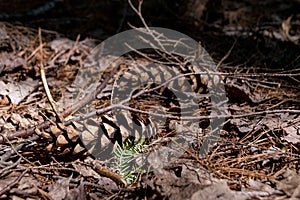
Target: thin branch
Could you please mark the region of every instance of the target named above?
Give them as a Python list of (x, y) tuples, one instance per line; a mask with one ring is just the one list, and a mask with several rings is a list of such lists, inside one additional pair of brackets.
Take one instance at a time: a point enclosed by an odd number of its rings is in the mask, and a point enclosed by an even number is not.
[(96, 89), (95, 93), (93, 92), (91, 92), (87, 95), (81, 100), (75, 103), (68, 108), (63, 112), (63, 116), (65, 117), (70, 115), (73, 113), (74, 113), (84, 106), (88, 104), (90, 102), (95, 99), (95, 95), (99, 94), (106, 86), (108, 83), (113, 77), (116, 73), (118, 69), (118, 67), (116, 67), (112, 69), (112, 70), (109, 74), (103, 81)]
[(1, 196), (7, 192), (11, 190), (11, 188), (17, 184), (21, 179), (28, 171), (30, 169), (27, 169), (23, 171), (20, 176), (15, 179), (15, 180), (5, 186), (0, 192), (0, 196)]
[(72, 123), (70, 122), (73, 121), (79, 121), (87, 119), (93, 117), (97, 115), (101, 115), (105, 113), (114, 109), (122, 109), (131, 111), (142, 114), (145, 114), (156, 117), (173, 119), (174, 120), (194, 120), (211, 119), (215, 119), (232, 118), (230, 119), (236, 118), (251, 117), (261, 115), (284, 113), (287, 113), (300, 114), (300, 110), (288, 110), (290, 109), (282, 110), (268, 110), (256, 112), (246, 113), (247, 114), (233, 115), (227, 114), (219, 115), (199, 116), (183, 116), (181, 117), (168, 114), (163, 114), (155, 113), (138, 109), (123, 105), (123, 103), (126, 103), (125, 99), (122, 103), (111, 105), (107, 107), (88, 113), (79, 117), (74, 117), (64, 125)]
[(165, 50), (164, 46), (160, 43), (160, 41), (157, 36), (156, 37), (153, 33), (153, 30), (150, 29), (144, 19), (142, 15), (142, 11), (141, 10), (143, 2), (143, 0), (138, 0), (139, 2), (138, 9), (132, 4), (131, 0), (128, 0), (129, 5), (130, 5), (134, 12), (138, 15), (144, 26), (148, 32), (152, 37), (159, 45), (161, 49)]
[(229, 50), (226, 54), (219, 62), (217, 65), (217, 70), (219, 68), (224, 61), (228, 58), (232, 51), (237, 41), (236, 39), (235, 41)]
[(185, 120), (194, 120), (209, 119), (213, 119), (232, 118), (236, 118), (251, 117), (259, 115), (275, 114), (282, 113), (287, 113), (300, 114), (300, 110), (288, 110), (290, 109), (282, 110), (268, 110), (256, 112), (246, 113), (247, 114), (233, 115), (228, 114), (220, 115), (200, 116), (184, 116), (180, 117), (168, 114), (162, 114), (154, 113), (147, 111), (145, 111), (129, 107), (130, 106), (120, 105), (115, 105), (112, 107), (116, 108), (123, 109), (131, 111), (149, 115), (157, 117), (161, 117), (178, 120), (178, 119)]

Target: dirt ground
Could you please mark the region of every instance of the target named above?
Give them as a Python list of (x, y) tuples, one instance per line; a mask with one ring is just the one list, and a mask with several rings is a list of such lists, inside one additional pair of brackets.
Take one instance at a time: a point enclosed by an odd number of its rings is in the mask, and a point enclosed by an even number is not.
[[(19, 0), (12, 6), (0, 1), (0, 63), (0, 199), (207, 199), (300, 199), (300, 90), (300, 1), (229, 1), (225, 0), (215, 1), (204, 0), (196, 1), (157, 1), (152, 2), (124, 1), (88, 1), (84, 3), (77, 1), (34, 1), (23, 7)], [(118, 78), (136, 64), (145, 66), (149, 63), (167, 63), (168, 67), (181, 69), (181, 73), (191, 73), (187, 79), (196, 87), (200, 97), (199, 103), (196, 140), (185, 146), (176, 139), (177, 134), (168, 129), (144, 142), (134, 144), (124, 143), (123, 148), (114, 146), (116, 161), (110, 162), (90, 150), (103, 142), (99, 135), (99, 127), (107, 123), (112, 130), (123, 130), (104, 120), (103, 116), (111, 117), (113, 89), (127, 87)], [(163, 27), (178, 31), (191, 37), (205, 49), (217, 66), (217, 72), (210, 77), (202, 71), (198, 73), (190, 69), (189, 63), (184, 62), (181, 55), (164, 51), (136, 51), (121, 56), (117, 59), (98, 46), (103, 40), (123, 31), (148, 26)], [(146, 124), (150, 120), (149, 107), (154, 105), (153, 101), (167, 103), (154, 97), (159, 94), (154, 92), (149, 95), (130, 99), (130, 115)], [(178, 42), (150, 31), (148, 44), (155, 45), (162, 43), (181, 46)], [(146, 151), (152, 167), (141, 170), (136, 166), (128, 165), (134, 156), (146, 155)], [(216, 103), (209, 91), (212, 85), (226, 95), (226, 111), (224, 102)], [(107, 68), (94, 71), (93, 66), (105, 65), (103, 59), (115, 59), (114, 63)], [(171, 102), (170, 118), (178, 119), (176, 103)], [(218, 134), (207, 147), (204, 155), (200, 153), (205, 145), (207, 136)], [(212, 120), (224, 118), (219, 130), (212, 129)], [(94, 83), (98, 84), (95, 93), (88, 92)], [(81, 135), (79, 127), (89, 131), (88, 136)], [(90, 77), (99, 73), (100, 77), (95, 80)], [(147, 91), (149, 85), (145, 85), (140, 91)], [(212, 115), (217, 106), (220, 112)], [(188, 125), (182, 122), (182, 130)], [(95, 113), (97, 120), (90, 116)], [(130, 91), (134, 97), (135, 91)]]

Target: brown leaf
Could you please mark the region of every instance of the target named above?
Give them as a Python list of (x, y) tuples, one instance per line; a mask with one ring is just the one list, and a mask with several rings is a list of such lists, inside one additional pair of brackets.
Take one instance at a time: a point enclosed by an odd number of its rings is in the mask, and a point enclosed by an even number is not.
[(200, 200), (198, 199), (213, 200), (217, 199), (220, 200), (225, 200), (229, 199), (234, 200), (244, 200), (248, 199), (247, 196), (235, 191), (230, 190), (225, 181), (219, 183), (213, 184), (203, 189), (198, 190), (197, 192), (192, 195), (191, 200)]
[(13, 104), (17, 105), (27, 96), (38, 86), (38, 80), (34, 80), (30, 78), (28, 78), (24, 81), (16, 82), (12, 81), (8, 83), (2, 82), (4, 81), (0, 81), (0, 95), (7, 95)]
[(289, 197), (298, 198), (296, 199), (300, 198), (300, 189), (299, 191), (300, 183), (300, 177), (297, 173), (293, 171), (288, 169), (284, 174), (284, 179), (276, 184), (278, 189), (284, 191)]
[(72, 177), (71, 176), (68, 178), (62, 178), (58, 180), (57, 181), (57, 182), (51, 185), (50, 184), (49, 191), (48, 195), (53, 199), (58, 200), (62, 200), (66, 198), (69, 193), (69, 187), (70, 181)]

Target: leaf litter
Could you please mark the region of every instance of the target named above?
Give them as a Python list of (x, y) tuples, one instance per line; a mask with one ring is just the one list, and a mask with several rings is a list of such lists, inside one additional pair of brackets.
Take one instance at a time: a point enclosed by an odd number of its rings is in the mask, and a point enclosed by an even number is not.
[[(245, 115), (240, 117), (229, 117), (222, 130), (220, 138), (210, 153), (204, 158), (197, 158), (197, 146), (187, 150), (185, 156), (179, 158), (176, 163), (161, 163), (162, 167), (155, 171), (139, 175), (137, 180), (132, 185), (124, 185), (112, 169), (102, 170), (106, 166), (104, 162), (92, 158), (82, 149), (75, 152), (76, 147), (70, 147), (69, 143), (59, 142), (59, 138), (65, 134), (56, 120), (55, 115), (49, 104), (40, 79), (41, 74), (37, 70), (42, 55), (45, 64), (46, 75), (53, 97), (59, 104), (59, 112), (63, 112), (72, 102), (72, 82), (77, 71), (90, 51), (97, 45), (98, 41), (86, 39), (78, 42), (62, 37), (57, 34), (46, 37), (43, 47), (45, 54), (41, 55), (35, 50), (39, 48), (37, 31), (33, 30), (28, 38), (19, 31), (20, 28), (6, 23), (0, 26), (3, 33), (0, 39), (6, 42), (0, 53), (0, 111), (1, 115), (0, 120), (1, 145), (0, 149), (1, 169), (0, 193), (2, 198), (32, 197), (54, 199), (86, 199), (108, 198), (114, 196), (121, 198), (143, 198), (144, 194), (150, 199), (251, 199), (300, 198), (299, 179), (300, 127), (299, 112), (290, 113), (289, 110), (299, 111), (299, 90), (283, 79), (279, 81), (275, 77), (254, 78), (250, 81), (245, 78), (230, 77), (225, 84), (229, 100), (229, 110), (231, 115)], [(258, 112), (271, 110), (270, 108), (283, 111), (274, 114), (266, 112), (261, 114), (254, 114)], [(10, 41), (6, 40), (13, 34), (18, 34), (19, 41)], [(258, 72), (245, 69), (240, 72), (246, 74)], [(271, 82), (280, 87), (270, 87), (265, 81)], [(224, 72), (232, 73), (234, 69), (224, 68)], [(73, 130), (66, 126), (65, 131), (69, 133)], [(20, 44), (21, 49), (16, 49), (16, 43)], [(78, 136), (72, 139), (78, 140)], [(168, 156), (163, 154), (159, 156)]]

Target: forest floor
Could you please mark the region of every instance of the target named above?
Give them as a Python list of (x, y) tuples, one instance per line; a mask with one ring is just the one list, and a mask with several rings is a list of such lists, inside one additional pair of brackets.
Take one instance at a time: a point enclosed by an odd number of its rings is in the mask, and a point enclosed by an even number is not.
[[(206, 136), (216, 131), (208, 128), (213, 119), (217, 118), (213, 113), (211, 104), (204, 102), (207, 107), (199, 108), (203, 114), (199, 124), (202, 136), (197, 137), (197, 142), (185, 147), (172, 138), (175, 134), (170, 132), (155, 137), (155, 142), (160, 143), (154, 151), (161, 155), (151, 156), (152, 168), (139, 171), (135, 168), (128, 170), (126, 163), (111, 165), (105, 160), (97, 159), (85, 142), (83, 137), (74, 124), (95, 109), (102, 110), (101, 116), (110, 110), (104, 111), (110, 106), (111, 88), (117, 86), (114, 82), (121, 71), (120, 66), (133, 62), (144, 63), (154, 58), (158, 63), (165, 54), (152, 55), (146, 51), (119, 57), (117, 64), (101, 71), (100, 86), (93, 95), (83, 92), (88, 98), (75, 98), (78, 87), (83, 91), (89, 91), (89, 85), (83, 86), (79, 84), (92, 84), (96, 80), (83, 81), (79, 78), (90, 79), (89, 75), (83, 78), (84, 70), (94, 64), (101, 65), (101, 53), (96, 57), (92, 56), (98, 51), (101, 41), (91, 38), (72, 40), (57, 32), (43, 29), (37, 29), (15, 25), (5, 22), (0, 22), (0, 199), (11, 199), (194, 199), (300, 199), (300, 93), (299, 89), (300, 65), (300, 16), (286, 17), (274, 25), (275, 16), (265, 16), (264, 22), (251, 29), (243, 27), (249, 23), (241, 16), (243, 25), (237, 24), (238, 19), (237, 14), (246, 15), (250, 11), (241, 9), (242, 13), (229, 12), (223, 13), (222, 23), (216, 20), (208, 25), (197, 25), (201, 33), (191, 32), (191, 37), (199, 41), (215, 61), (226, 97), (226, 111), (220, 115), (218, 119), (223, 116), (222, 127), (217, 132), (218, 137), (204, 155), (199, 155)], [(98, 134), (99, 123), (85, 118), (83, 125), (93, 136)], [(116, 159), (128, 161), (126, 155), (132, 156), (140, 151), (130, 147), (125, 152), (121, 149)], [(215, 78), (203, 82), (201, 77), (202, 88), (216, 83)], [(180, 150), (175, 154), (167, 143)], [(254, 13), (246, 19), (257, 17), (258, 13)], [(182, 68), (187, 67), (180, 63), (174, 63)], [(177, 54), (172, 54), (171, 58), (179, 58)], [(204, 88), (201, 94), (209, 94)], [(146, 147), (151, 142), (140, 144)], [(98, 135), (94, 139), (102, 140)], [(167, 42), (173, 42), (170, 38)]]

